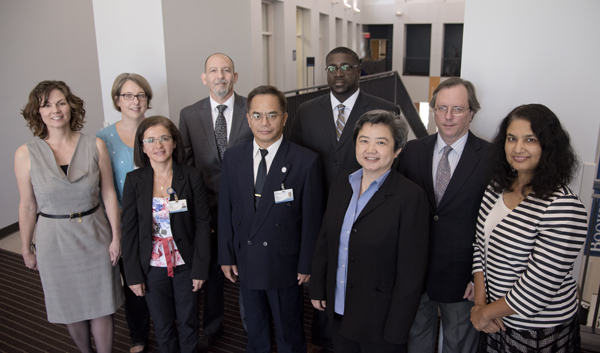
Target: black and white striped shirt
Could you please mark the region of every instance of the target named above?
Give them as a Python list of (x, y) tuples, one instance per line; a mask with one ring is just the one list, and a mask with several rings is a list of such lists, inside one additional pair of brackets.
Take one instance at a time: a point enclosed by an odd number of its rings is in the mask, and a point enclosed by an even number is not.
[(488, 304), (505, 296), (508, 306), (517, 313), (502, 319), (507, 326), (517, 329), (536, 329), (557, 326), (573, 318), (577, 311), (576, 298), (577, 286), (571, 272), (576, 258), (585, 241), (587, 230), (587, 212), (578, 197), (567, 187), (558, 188), (548, 200), (541, 200), (530, 194), (496, 226), (490, 236), (487, 252), (485, 250), (485, 239), (484, 228), (487, 217), (496, 202), (503, 202), (502, 198), (488, 186), (482, 201), (476, 227), (476, 241), (474, 245), (474, 255), (473, 272), (484, 272)]

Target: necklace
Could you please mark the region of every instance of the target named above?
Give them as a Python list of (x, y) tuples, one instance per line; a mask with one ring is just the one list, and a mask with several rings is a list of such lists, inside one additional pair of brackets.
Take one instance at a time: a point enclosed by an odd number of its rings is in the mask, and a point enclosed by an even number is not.
[(167, 174), (163, 182), (160, 182), (160, 181), (157, 176), (156, 178), (156, 182), (157, 180), (161, 185), (160, 190), (163, 190), (164, 189), (164, 185), (166, 181), (167, 181), (169, 177), (172, 173), (172, 170), (171, 172)]

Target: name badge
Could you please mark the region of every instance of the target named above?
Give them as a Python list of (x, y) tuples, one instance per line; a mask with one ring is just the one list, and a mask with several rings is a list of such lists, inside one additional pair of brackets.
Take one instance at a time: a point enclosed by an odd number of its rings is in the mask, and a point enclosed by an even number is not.
[(283, 190), (275, 191), (274, 194), (275, 203), (281, 203), (285, 202), (292, 201), (294, 200), (293, 193), (293, 189), (285, 189)]
[(169, 201), (168, 205), (168, 209), (170, 213), (188, 212), (186, 211), (188, 211), (186, 199), (181, 199), (177, 201)]

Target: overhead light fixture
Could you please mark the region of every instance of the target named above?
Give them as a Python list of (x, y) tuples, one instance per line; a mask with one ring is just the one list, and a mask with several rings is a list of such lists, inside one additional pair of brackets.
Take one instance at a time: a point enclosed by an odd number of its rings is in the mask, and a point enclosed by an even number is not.
[(344, 4), (346, 10), (347, 9), (351, 9), (352, 7), (353, 6), (347, 3)]
[(402, 14), (402, 11), (397, 11), (396, 14), (396, 16), (402, 16), (403, 12)]
[(354, 10), (356, 13), (360, 13), (360, 9), (359, 9), (355, 7), (354, 6)]

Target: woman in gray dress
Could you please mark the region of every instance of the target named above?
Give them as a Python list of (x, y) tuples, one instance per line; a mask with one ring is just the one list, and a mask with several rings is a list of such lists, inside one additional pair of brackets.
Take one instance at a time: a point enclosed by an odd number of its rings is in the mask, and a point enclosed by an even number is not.
[[(94, 338), (97, 352), (111, 352), (113, 339), (113, 315), (123, 302), (119, 273), (117, 263), (120, 256), (120, 226), (118, 205), (112, 178), (112, 171), (106, 146), (100, 139), (80, 133), (85, 115), (83, 101), (72, 93), (63, 81), (43, 81), (34, 88), (22, 113), (35, 137), (32, 141), (18, 148), (15, 157), (15, 170), (20, 195), (19, 220), (23, 257), (26, 266), (31, 269), (39, 269), (49, 322), (65, 324), (77, 347), (83, 352), (93, 352), (90, 336), (90, 330)], [(33, 239), (37, 211), (40, 215), (36, 232), (37, 252), (33, 252)], [(106, 215), (99, 207), (100, 191), (106, 210)]]

